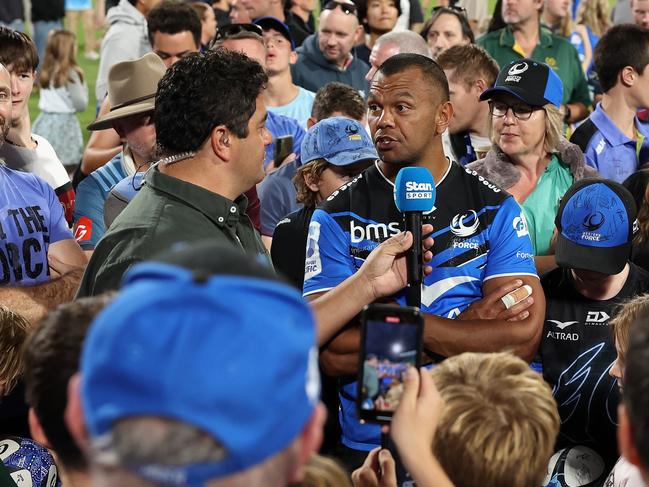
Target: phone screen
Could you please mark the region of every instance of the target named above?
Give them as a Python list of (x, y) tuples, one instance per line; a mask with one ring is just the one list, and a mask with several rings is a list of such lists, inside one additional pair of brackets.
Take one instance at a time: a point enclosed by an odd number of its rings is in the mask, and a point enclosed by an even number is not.
[(358, 406), (361, 419), (374, 422), (389, 422), (399, 402), (403, 389), (404, 374), (409, 366), (419, 367), (421, 344), (421, 316), (418, 311), (412, 308), (402, 308), (395, 306), (381, 306), (380, 310), (370, 308), (363, 321), (362, 352), (359, 382)]

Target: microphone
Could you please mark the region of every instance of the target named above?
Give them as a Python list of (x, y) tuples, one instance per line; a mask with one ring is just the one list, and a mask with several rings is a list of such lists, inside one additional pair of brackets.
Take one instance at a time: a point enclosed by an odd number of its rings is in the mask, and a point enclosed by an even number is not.
[(398, 172), (394, 186), (394, 199), (397, 209), (404, 214), (405, 224), (405, 229), (413, 234), (413, 244), (406, 254), (407, 276), (408, 284), (407, 305), (419, 308), (421, 304), (421, 285), (423, 280), (422, 257), (422, 237), (421, 233), (422, 221), (422, 213), (432, 211), (435, 202), (436, 188), (432, 175), (427, 169), (420, 167), (404, 167)]

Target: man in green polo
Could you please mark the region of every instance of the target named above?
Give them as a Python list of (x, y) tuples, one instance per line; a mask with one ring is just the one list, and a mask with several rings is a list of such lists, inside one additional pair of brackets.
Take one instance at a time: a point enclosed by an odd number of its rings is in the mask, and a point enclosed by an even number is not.
[(221, 50), (185, 57), (169, 69), (159, 83), (156, 98), (155, 122), (160, 160), (149, 170), (143, 187), (113, 223), (97, 245), (83, 277), (78, 296), (94, 295), (118, 288), (123, 274), (131, 266), (177, 244), (208, 239), (214, 242), (222, 242), (246, 253), (253, 259), (269, 263), (268, 255), (246, 212), (247, 201), (244, 193), (264, 178), (263, 164), (265, 144), (270, 143), (270, 135), (265, 127), (266, 113), (262, 91), (268, 79), (260, 65), (242, 54)]
[(561, 79), (564, 86), (564, 94), (562, 106), (566, 123), (574, 123), (587, 117), (591, 103), (586, 79), (581, 67), (577, 52), (567, 39), (553, 34), (540, 24), (540, 14), (545, 0), (503, 0), (502, 5), (502, 18), (508, 26), (486, 34), (477, 40), (477, 44), (484, 48), (496, 61), (501, 68), (518, 59), (529, 58), (544, 62), (553, 68)]

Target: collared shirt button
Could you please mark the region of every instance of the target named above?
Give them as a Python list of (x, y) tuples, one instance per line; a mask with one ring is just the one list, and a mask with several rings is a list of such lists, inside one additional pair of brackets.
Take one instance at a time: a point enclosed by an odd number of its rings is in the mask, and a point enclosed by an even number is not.
[(224, 221), (224, 218), (222, 217), (218, 217), (218, 221), (221, 223), (225, 222)]
[(231, 206), (230, 211), (232, 213), (236, 213), (237, 209), (236, 206)]

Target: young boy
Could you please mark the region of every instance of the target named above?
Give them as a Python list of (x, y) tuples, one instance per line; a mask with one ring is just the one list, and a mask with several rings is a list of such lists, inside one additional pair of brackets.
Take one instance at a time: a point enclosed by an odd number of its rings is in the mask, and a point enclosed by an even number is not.
[(600, 40), (595, 50), (595, 66), (604, 93), (602, 100), (585, 122), (576, 129), (570, 140), (581, 148), (585, 155), (587, 163), (596, 169), (604, 177), (621, 183), (638, 168), (649, 160), (649, 123), (640, 121), (636, 115), (639, 109), (649, 107), (649, 73), (645, 68), (649, 62), (649, 30), (629, 23), (612, 27)]
[(27, 35), (4, 27), (0, 27), (0, 63), (6, 67), (11, 76), (12, 106), (11, 125), (4, 144), (0, 148), (0, 156), (11, 169), (33, 173), (45, 180), (55, 191), (65, 210), (66, 220), (71, 224), (75, 198), (74, 191), (66, 170), (51, 145), (46, 139), (31, 132), (31, 123), (28, 104), (35, 80), (36, 71), (39, 61), (36, 45)]

